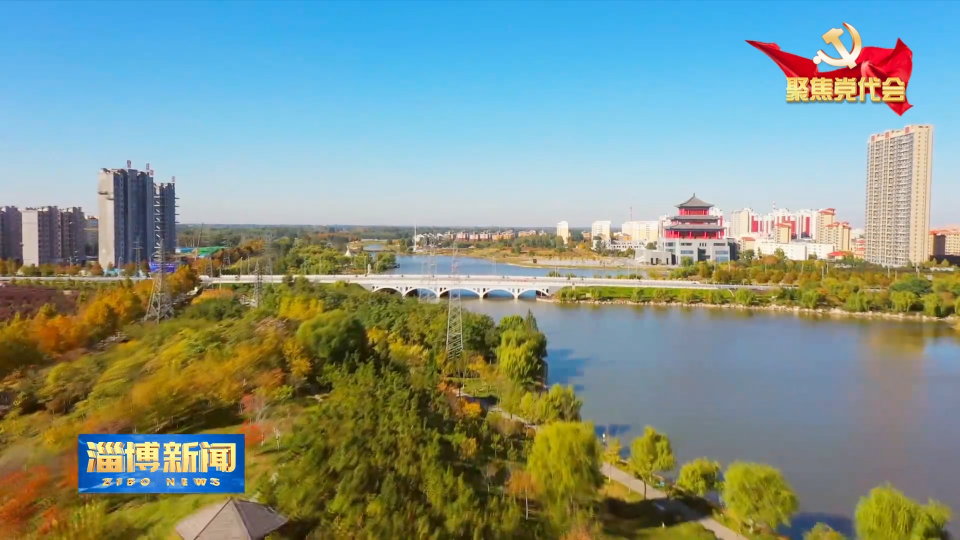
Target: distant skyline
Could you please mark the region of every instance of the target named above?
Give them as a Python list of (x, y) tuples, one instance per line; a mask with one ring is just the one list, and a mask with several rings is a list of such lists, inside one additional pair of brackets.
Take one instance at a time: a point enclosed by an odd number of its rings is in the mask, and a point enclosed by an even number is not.
[[(95, 215), (97, 170), (150, 163), (159, 182), (176, 175), (181, 223), (210, 223), (492, 226), (524, 223), (543, 229), (563, 220), (580, 229), (597, 220), (625, 221), (654, 219), (694, 193), (728, 213), (746, 206), (765, 213), (774, 205), (791, 209), (831, 207), (854, 227), (863, 227), (868, 136), (914, 123), (934, 125), (932, 228), (960, 222), (960, 129), (960, 108), (956, 107), (958, 33), (953, 29), (960, 5), (946, 2), (764, 4), (758, 3), (442, 2), (122, 3), (0, 2), (0, 205), (80, 207)], [(907, 96), (914, 107), (899, 118), (884, 104), (786, 104), (784, 75), (745, 39), (777, 43), (785, 51), (812, 57), (824, 45), (820, 35), (846, 21), (856, 26), (866, 46), (893, 47), (899, 37), (914, 51), (914, 69)]]

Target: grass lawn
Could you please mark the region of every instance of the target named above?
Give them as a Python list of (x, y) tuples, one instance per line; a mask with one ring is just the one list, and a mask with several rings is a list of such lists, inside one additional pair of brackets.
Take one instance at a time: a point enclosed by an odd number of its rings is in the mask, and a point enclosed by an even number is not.
[(619, 483), (607, 483), (600, 492), (599, 517), (603, 527), (603, 531), (609, 538), (629, 540), (715, 540), (715, 535), (696, 523), (679, 523), (678, 519), (668, 511), (664, 512), (657, 508), (657, 500), (644, 501), (641, 494), (630, 491)]
[[(256, 494), (256, 487), (260, 478), (270, 473), (278, 455), (275, 439), (272, 435), (266, 438), (266, 442), (263, 446), (255, 445), (246, 449), (246, 492), (242, 495), (214, 494), (201, 494), (124, 496), (131, 500), (122, 506), (123, 514), (142, 531), (140, 537), (152, 540), (168, 540), (181, 539), (174, 529), (177, 523), (205, 506), (223, 501), (232, 496), (244, 499), (252, 499)], [(241, 425), (236, 425), (216, 429), (206, 430), (203, 433), (236, 433)]]

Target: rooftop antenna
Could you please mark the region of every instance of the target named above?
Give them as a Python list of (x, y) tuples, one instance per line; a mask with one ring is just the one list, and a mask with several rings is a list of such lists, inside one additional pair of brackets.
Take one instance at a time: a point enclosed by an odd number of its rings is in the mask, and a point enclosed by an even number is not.
[(171, 178), (171, 183), (174, 184), (176, 183), (176, 178), (177, 177), (173, 176)]
[(127, 169), (132, 169), (132, 162), (131, 160), (127, 160), (126, 162), (127, 166)]
[(632, 205), (630, 208), (630, 221), (633, 221), (632, 209)]

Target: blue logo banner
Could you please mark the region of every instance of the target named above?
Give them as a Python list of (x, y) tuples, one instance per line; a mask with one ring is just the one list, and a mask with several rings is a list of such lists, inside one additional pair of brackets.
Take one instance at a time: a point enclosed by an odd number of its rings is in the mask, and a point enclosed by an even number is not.
[(78, 493), (95, 494), (137, 493), (243, 493), (245, 489), (245, 455), (244, 436), (239, 434), (160, 435), (104, 434), (80, 434), (78, 438)]

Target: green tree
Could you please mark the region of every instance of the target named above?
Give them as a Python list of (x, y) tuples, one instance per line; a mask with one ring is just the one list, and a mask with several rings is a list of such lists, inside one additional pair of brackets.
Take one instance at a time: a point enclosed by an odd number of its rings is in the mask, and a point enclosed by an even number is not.
[(807, 309), (816, 309), (823, 302), (823, 296), (817, 289), (811, 289), (803, 292), (800, 298), (800, 302), (803, 307)]
[(923, 295), (920, 299), (923, 305), (924, 314), (931, 317), (941, 317), (945, 315), (944, 310), (944, 302), (942, 297), (938, 294), (934, 293)]
[(756, 255), (755, 250), (751, 249), (747, 249), (740, 252), (739, 260), (743, 261), (749, 264), (752, 262)]
[(618, 437), (613, 437), (608, 439), (604, 450), (603, 461), (608, 464), (616, 466), (620, 463), (621, 458), (622, 446)]
[(775, 529), (782, 524), (789, 525), (791, 517), (799, 508), (798, 500), (791, 486), (776, 468), (763, 464), (744, 462), (735, 462), (729, 466), (724, 477), (722, 497), (728, 509), (740, 520), (748, 525), (752, 531), (755, 525), (764, 525)]
[[(390, 364), (365, 363), (352, 374), (343, 368), (329, 373), (333, 389), (318, 407), (302, 417), (277, 459), (282, 465), (273, 479), (266, 474), (257, 487), (266, 502), (292, 519), (290, 538), (326, 538), (333, 530), (337, 538), (509, 538), (516, 534), (522, 514), (514, 500), (496, 495), (482, 475), (472, 474), (483, 465), (478, 460), (492, 451), (483, 440), (475, 438), (460, 425), (450, 422), (448, 405), (435, 386), (436, 380), (412, 377)], [(470, 441), (478, 445), (471, 454), (452, 449), (449, 440)]]
[(870, 310), (871, 304), (870, 299), (865, 291), (858, 291), (850, 294), (847, 298), (844, 306), (847, 311), (854, 312), (866, 312)]
[(701, 497), (720, 488), (721, 468), (719, 463), (705, 458), (698, 458), (683, 465), (680, 470), (676, 485), (681, 489), (691, 494)]
[(353, 315), (339, 309), (320, 314), (302, 323), (296, 334), (298, 342), (317, 359), (338, 364), (347, 361), (348, 357), (352, 357), (359, 362), (366, 360), (369, 352), (366, 331), (362, 323)]
[(814, 527), (804, 535), (804, 540), (845, 540), (845, 537), (840, 533), (831, 528), (830, 526), (823, 523), (817, 523)]
[(858, 538), (862, 540), (932, 540), (941, 538), (951, 515), (949, 508), (936, 501), (929, 501), (927, 505), (920, 505), (890, 485), (884, 485), (871, 490), (867, 496), (861, 498), (857, 506), (855, 516), (855, 525)]
[(929, 293), (932, 291), (932, 284), (929, 280), (910, 274), (900, 279), (889, 287), (891, 291), (905, 291), (913, 293), (919, 297)]
[(899, 291), (895, 290), (891, 290), (890, 295), (890, 300), (895, 311), (903, 313), (910, 312), (920, 299), (915, 293), (905, 290)]
[(535, 483), (552, 522), (561, 529), (574, 520), (592, 503), (603, 480), (600, 470), (601, 448), (594, 431), (592, 423), (570, 422), (557, 422), (543, 427), (536, 433), (528, 459), (528, 469)]
[(669, 438), (664, 434), (660, 433), (650, 426), (646, 426), (643, 435), (634, 439), (631, 445), (631, 454), (628, 461), (631, 471), (637, 476), (644, 481), (644, 498), (646, 498), (646, 485), (653, 481), (653, 475), (658, 472), (667, 472), (675, 468), (675, 459)]
[(544, 371), (544, 359), (546, 351), (546, 339), (542, 333), (525, 330), (511, 329), (501, 334), (501, 342), (496, 351), (500, 371), (512, 381), (522, 385), (528, 385), (542, 378)]
[(744, 306), (749, 306), (753, 305), (756, 301), (756, 293), (750, 289), (742, 288), (736, 291), (734, 299), (737, 304)]

